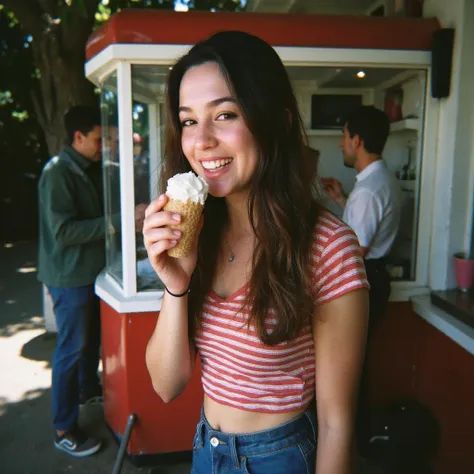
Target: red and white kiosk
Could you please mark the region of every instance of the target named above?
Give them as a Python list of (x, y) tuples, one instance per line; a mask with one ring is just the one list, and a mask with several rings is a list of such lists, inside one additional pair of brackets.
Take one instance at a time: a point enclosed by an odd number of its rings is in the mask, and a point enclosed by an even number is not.
[[(405, 115), (391, 125), (389, 162), (395, 174), (408, 165), (402, 187), (406, 193), (406, 212), (400, 245), (390, 264), (393, 277), (391, 312), (406, 314), (399, 321), (418, 319), (408, 302), (413, 297), (424, 297), (428, 292), (428, 271), (430, 224), (433, 202), (433, 141), (426, 138), (437, 134), (437, 102), (430, 97), (431, 39), (440, 24), (434, 19), (420, 19), (302, 15), (124, 10), (114, 16), (89, 39), (87, 46), (86, 76), (101, 89), (104, 137), (104, 170), (106, 197), (106, 218), (110, 231), (106, 237), (107, 266), (96, 282), (96, 291), (101, 300), (104, 400), (106, 421), (118, 439), (123, 441), (120, 456), (126, 451), (132, 458), (190, 451), (203, 397), (199, 366), (184, 393), (169, 404), (164, 404), (154, 391), (145, 364), (145, 349), (158, 317), (163, 293), (162, 286), (149, 265), (140, 235), (134, 231), (134, 207), (157, 197), (161, 157), (163, 152), (164, 92), (167, 74), (173, 63), (195, 43), (218, 31), (231, 29), (247, 31), (262, 38), (274, 46), (288, 70), (298, 99), (309, 142), (313, 147), (336, 147), (341, 128), (330, 122), (320, 127), (314, 126), (313, 98), (318, 96), (359, 95), (362, 103), (383, 106), (389, 90), (403, 90)], [(354, 73), (365, 70), (367, 81), (362, 84)], [(324, 152), (321, 167), (337, 175), (338, 169), (330, 169), (331, 163), (324, 164)], [(351, 176), (345, 175), (341, 165), (341, 180), (350, 182)], [(410, 371), (407, 354), (401, 357)], [(409, 163), (406, 147), (410, 143)]]

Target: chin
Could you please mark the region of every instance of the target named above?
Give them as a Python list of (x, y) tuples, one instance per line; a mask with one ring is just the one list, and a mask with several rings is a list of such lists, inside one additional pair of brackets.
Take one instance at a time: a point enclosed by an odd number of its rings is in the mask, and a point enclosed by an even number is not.
[(229, 193), (222, 189), (214, 188), (210, 188), (209, 191), (209, 195), (210, 195), (216, 198), (224, 198), (228, 196), (229, 194)]

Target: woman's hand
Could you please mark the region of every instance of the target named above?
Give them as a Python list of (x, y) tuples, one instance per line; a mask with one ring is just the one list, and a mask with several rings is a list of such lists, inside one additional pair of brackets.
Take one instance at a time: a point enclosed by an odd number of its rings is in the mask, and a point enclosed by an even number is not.
[(167, 250), (176, 246), (181, 236), (181, 232), (170, 228), (171, 225), (175, 225), (179, 223), (181, 218), (180, 214), (175, 214), (162, 210), (168, 201), (168, 197), (164, 194), (149, 204), (145, 212), (145, 219), (143, 227), (144, 244), (147, 250), (149, 259), (152, 266), (161, 280), (172, 293), (180, 294), (186, 291), (189, 286), (192, 274), (195, 268), (197, 260), (197, 244), (199, 235), (203, 222), (203, 217), (201, 217), (201, 224), (196, 236), (196, 240), (190, 253), (187, 257), (179, 258), (168, 257)]

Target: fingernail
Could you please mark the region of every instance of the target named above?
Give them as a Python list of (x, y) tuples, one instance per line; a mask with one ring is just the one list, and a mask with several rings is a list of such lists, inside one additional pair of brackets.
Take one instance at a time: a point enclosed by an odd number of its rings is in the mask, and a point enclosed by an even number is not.
[(181, 217), (179, 214), (173, 214), (172, 217), (174, 221), (175, 219), (178, 223), (180, 221)]
[(166, 194), (162, 194), (159, 196), (159, 200), (163, 200), (165, 195)]
[(180, 235), (181, 237), (181, 232), (179, 231), (173, 231), (173, 234), (179, 237)]
[(177, 240), (172, 240), (170, 241), (172, 245), (176, 245), (177, 244)]

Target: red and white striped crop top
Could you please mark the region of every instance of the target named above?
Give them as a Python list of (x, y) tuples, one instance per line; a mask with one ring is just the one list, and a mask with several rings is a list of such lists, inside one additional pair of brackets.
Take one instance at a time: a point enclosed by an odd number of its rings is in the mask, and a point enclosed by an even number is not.
[[(201, 360), (203, 389), (206, 395), (218, 403), (249, 411), (273, 413), (293, 411), (304, 407), (313, 397), (315, 386), (315, 353), (310, 320), (295, 339), (273, 346), (264, 345), (257, 336), (253, 325), (247, 326), (248, 308), (242, 306), (248, 289), (246, 285), (224, 300), (211, 291), (205, 298), (202, 315), (202, 326), (196, 335), (195, 341)], [(328, 212), (323, 212), (315, 230), (315, 240), (312, 247), (313, 257), (312, 262), (314, 304), (321, 304), (358, 288), (367, 288), (368, 284), (357, 238), (350, 228)], [(276, 321), (274, 312), (270, 311), (266, 319), (266, 328), (273, 328)]]

